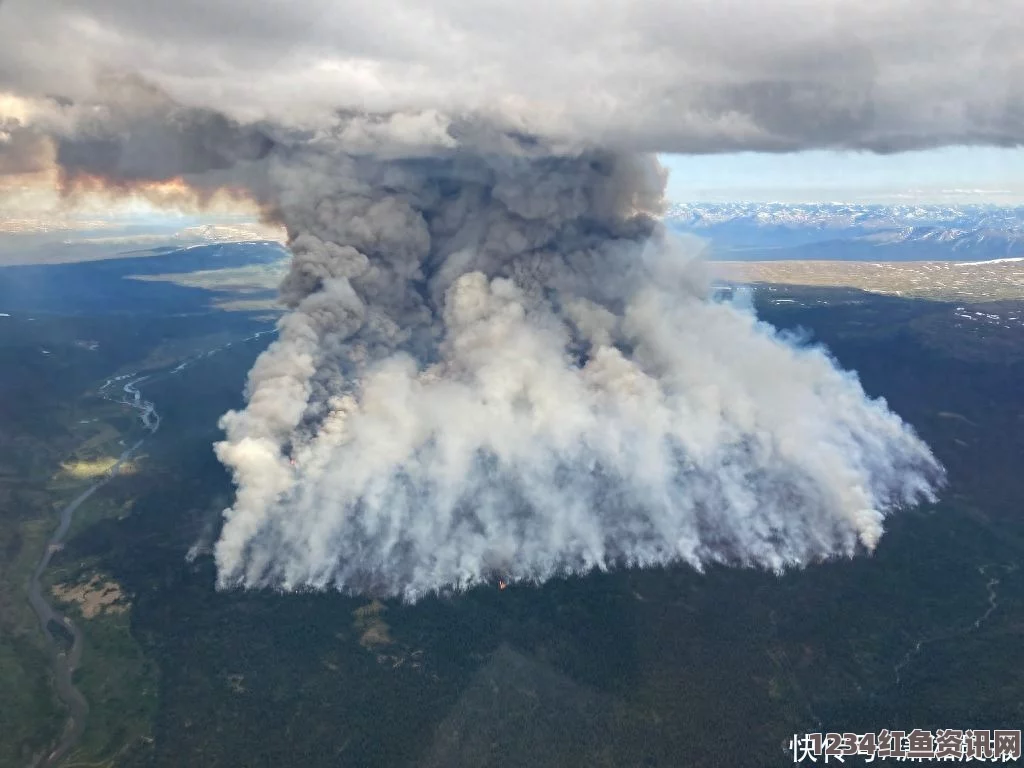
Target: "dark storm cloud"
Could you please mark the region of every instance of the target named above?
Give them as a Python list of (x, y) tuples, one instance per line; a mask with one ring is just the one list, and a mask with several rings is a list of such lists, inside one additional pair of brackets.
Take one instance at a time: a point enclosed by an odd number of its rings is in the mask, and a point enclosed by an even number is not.
[(480, 2), (389, 0), (374, 3), (301, 0), (253, 4), (227, 0), (151, 3), (117, 0), (72, 4), (55, 0), (7, 0), (0, 8), (0, 87), (29, 96), (94, 97), (98, 73), (139, 73), (185, 105), (216, 110), (238, 120), (310, 123), (339, 108), (386, 112), (436, 109), (447, 114), (484, 113), (527, 131), (646, 150), (705, 152), (742, 149), (791, 150), (810, 147), (850, 147), (887, 151), (952, 143), (1019, 144), (1024, 138), (1024, 79), (1020, 11), (1017, 3), (907, 0), (825, 0), (821, 2), (724, 0), (555, 2)]
[(135, 78), (106, 80), (104, 107), (77, 120), (75, 129), (57, 138), (57, 164), (67, 176), (95, 175), (129, 181), (155, 179), (231, 169), (241, 162), (261, 159), (267, 155), (274, 142), (257, 128), (242, 126), (218, 112), (205, 108), (186, 108), (174, 103), (161, 91)]

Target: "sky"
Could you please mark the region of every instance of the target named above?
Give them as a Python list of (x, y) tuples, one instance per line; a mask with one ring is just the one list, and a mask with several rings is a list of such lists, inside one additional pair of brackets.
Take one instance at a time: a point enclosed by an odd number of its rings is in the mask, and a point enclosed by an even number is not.
[(863, 152), (840, 152), (821, 150), (782, 154), (746, 152), (711, 155), (661, 155), (662, 162), (670, 171), (668, 198), (674, 202), (718, 201), (841, 202), (890, 202), (1024, 204), (1024, 148), (949, 147), (886, 155)]

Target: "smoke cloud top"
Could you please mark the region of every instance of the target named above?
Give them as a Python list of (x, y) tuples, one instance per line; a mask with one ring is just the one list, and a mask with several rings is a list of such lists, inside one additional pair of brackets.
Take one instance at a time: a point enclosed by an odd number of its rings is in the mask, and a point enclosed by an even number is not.
[(332, 588), (415, 599), (500, 578), (529, 581), (608, 567), (722, 563), (778, 570), (875, 548), (890, 512), (933, 497), (943, 471), (912, 430), (819, 348), (804, 346), (758, 321), (749, 307), (710, 300), (695, 244), (673, 240), (658, 222), (665, 177), (648, 151), (790, 150), (830, 146), (888, 151), (953, 143), (1020, 144), (1024, 136), (1022, 60), (1008, 4), (895, 2), (743, 3), (741, 26), (730, 3), (417, 3), (395, 0), (383, 6), (303, 2), (239, 7), (228, 0), (149, 7), (121, 0), (98, 0), (84, 9), (49, 0), (6, 0), (0, 19), (0, 174), (23, 174), (54, 166), (69, 189), (96, 182), (116, 191), (175, 179), (201, 202), (223, 191), (245, 195), (287, 230), (294, 261), (281, 290), (289, 310), (249, 377), (245, 409), (224, 415), (217, 453), (238, 485), (215, 551), (220, 587)]
[(330, 123), (337, 108), (385, 114), (434, 110), (450, 115), (479, 114), (510, 129), (642, 151), (703, 152), (750, 150), (781, 151), (828, 147), (891, 151), (956, 143), (1018, 145), (1024, 140), (1024, 20), (1016, 3), (1003, 0), (628, 0), (483, 2), (392, 0), (371, 3), (312, 0), (253, 4), (232, 0), (185, 0), (162, 4), (107, 0), (71, 4), (57, 0), (6, 0), (0, 7), (0, 89), (28, 98), (56, 97), (75, 104), (105, 98), (103, 80), (111, 75), (139, 74), (184, 106), (216, 111), (242, 123), (264, 121), (302, 127)]

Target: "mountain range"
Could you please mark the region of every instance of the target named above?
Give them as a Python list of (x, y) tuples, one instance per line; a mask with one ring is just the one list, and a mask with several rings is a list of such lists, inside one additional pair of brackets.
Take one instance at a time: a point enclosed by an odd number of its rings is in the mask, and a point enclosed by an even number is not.
[(882, 205), (874, 204), (737, 202), (733, 203), (674, 203), (666, 210), (665, 221), (672, 229), (707, 239), (709, 254), (714, 259), (751, 261), (801, 259), (867, 261), (980, 261), (1024, 256), (1024, 208), (969, 205)]

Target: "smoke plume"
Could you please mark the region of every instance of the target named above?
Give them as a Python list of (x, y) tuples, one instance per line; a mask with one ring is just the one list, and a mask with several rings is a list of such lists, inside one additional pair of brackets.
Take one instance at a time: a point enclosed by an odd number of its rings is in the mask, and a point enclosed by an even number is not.
[[(932, 497), (942, 473), (925, 444), (880, 400), (868, 399), (853, 374), (840, 370), (824, 350), (790, 342), (744, 307), (712, 301), (693, 247), (673, 240), (657, 221), (665, 179), (656, 161), (644, 155), (552, 146), (538, 139), (497, 133), (480, 124), (437, 126), (434, 116), (391, 117), (370, 128), (400, 141), (370, 155), (350, 152), (355, 122), (330, 136), (270, 153), (263, 181), (277, 217), (287, 226), (294, 260), (281, 292), (290, 309), (279, 324), (280, 334), (250, 372), (245, 410), (225, 414), (217, 456), (232, 470), (238, 491), (215, 550), (220, 586), (336, 589), (416, 599), (426, 594), (461, 589), (495, 578), (540, 582), (557, 575), (621, 566), (726, 563), (779, 570), (874, 548), (890, 511)], [(419, 150), (402, 151), (413, 134)]]
[(735, 3), (694, 0), (584, 4), (531, 0), (502, 4), (389, 0), (383, 5), (307, 0), (246, 6), (224, 0), (154, 4), (109, 0), (83, 4), (23, 0), (3, 3), (0, 31), (0, 183), (54, 165), (68, 190), (100, 184), (117, 192), (174, 179), (153, 195), (185, 189), (198, 202), (243, 191), (269, 219), (286, 226), (294, 259), (281, 293), (288, 306), (278, 337), (250, 371), (245, 409), (224, 415), (217, 453), (238, 485), (215, 551), (221, 587), (331, 588), (415, 598), (500, 578), (525, 581), (624, 565), (724, 563), (777, 570), (875, 548), (888, 513), (933, 497), (943, 471), (912, 430), (821, 350), (782, 336), (742, 305), (711, 301), (695, 246), (673, 240), (658, 222), (665, 178), (647, 152), (793, 151), (816, 148), (888, 152), (957, 144), (1024, 145), (1024, 68), (1018, 15), (1012, 3), (908, 0), (744, 3), (739, 25)]
[(666, 178), (653, 157), (578, 136), (553, 139), (491, 114), (419, 110), (335, 112), (329, 124), (303, 128), (267, 121), (247, 124), (207, 107), (182, 105), (154, 85), (134, 77), (103, 80), (100, 103), (49, 100), (32, 119), (7, 129), (10, 167), (34, 168), (38, 158), (55, 163), (68, 189), (85, 184), (126, 191), (169, 180), (201, 202), (220, 191), (245, 192), (268, 218), (286, 227), (293, 259), (280, 293), (289, 310), (279, 324), (279, 336), (250, 371), (245, 409), (224, 415), (217, 453), (238, 487), (215, 550), (220, 587), (332, 588), (415, 600), (426, 594), (463, 589), (493, 579), (540, 582), (557, 575), (622, 566), (722, 563), (778, 570), (875, 548), (889, 512), (933, 497), (942, 472), (928, 449), (884, 402), (867, 398), (854, 375), (840, 370), (824, 350), (800, 345), (780, 335), (743, 306), (711, 301), (695, 246), (672, 239), (659, 222)]

